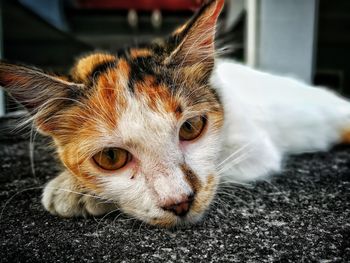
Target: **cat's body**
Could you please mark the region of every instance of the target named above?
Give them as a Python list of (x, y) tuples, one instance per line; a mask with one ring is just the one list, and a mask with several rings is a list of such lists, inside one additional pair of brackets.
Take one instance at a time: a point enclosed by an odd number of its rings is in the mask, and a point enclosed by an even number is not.
[(94, 53), (79, 59), (68, 77), (57, 77), (32, 68), (0, 62), (0, 83), (10, 94), (27, 108), (40, 133), (52, 137), (64, 170), (46, 185), (41, 202), (50, 213), (64, 217), (95, 215), (102, 215), (114, 210), (121, 210), (132, 216), (151, 224), (167, 227), (200, 220), (212, 201), (220, 181), (223, 177), (231, 181), (247, 181), (262, 178), (281, 169), (283, 158), (289, 154), (328, 149), (333, 144), (350, 141), (350, 103), (326, 90), (311, 87), (295, 80), (262, 73), (231, 61), (216, 60), (214, 40), (216, 23), (225, 0), (208, 0), (190, 21), (175, 31), (169, 38), (139, 47), (126, 49), (117, 54), (103, 53)]
[(238, 150), (242, 148), (241, 152), (231, 157), (231, 162), (238, 158), (237, 164), (228, 166), (224, 174), (227, 179), (239, 182), (265, 178), (272, 173), (280, 171), (284, 158), (290, 154), (298, 154), (306, 152), (325, 151), (335, 144), (345, 142), (347, 136), (350, 132), (350, 105), (349, 101), (324, 88), (311, 86), (289, 77), (283, 77), (259, 71), (229, 60), (218, 60), (212, 79), (212, 84), (222, 96), (225, 112), (225, 121), (224, 130), (222, 160), (230, 156), (234, 149)]

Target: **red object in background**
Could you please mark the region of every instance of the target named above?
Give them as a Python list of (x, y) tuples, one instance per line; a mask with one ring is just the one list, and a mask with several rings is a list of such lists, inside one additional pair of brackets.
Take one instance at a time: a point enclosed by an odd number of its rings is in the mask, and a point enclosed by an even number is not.
[(205, 0), (75, 0), (76, 4), (78, 8), (91, 9), (115, 9), (119, 10), (122, 9), (127, 10), (134, 9), (134, 10), (151, 11), (156, 9), (160, 10), (173, 11), (188, 10), (192, 10), (198, 8)]

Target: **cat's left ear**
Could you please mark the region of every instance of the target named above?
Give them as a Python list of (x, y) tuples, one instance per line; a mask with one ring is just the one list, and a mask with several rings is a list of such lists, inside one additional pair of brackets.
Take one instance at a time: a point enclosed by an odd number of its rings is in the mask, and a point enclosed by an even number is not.
[(198, 12), (194, 16), (191, 20), (174, 32), (170, 41), (175, 41), (175, 46), (171, 54), (165, 59), (165, 64), (181, 64), (181, 66), (191, 66), (197, 63), (205, 63), (208, 68), (212, 68), (214, 64), (215, 48), (215, 42), (214, 44), (217, 21), (223, 7), (225, 0), (211, 0), (206, 2)]
[(84, 85), (69, 82), (61, 78), (47, 74), (38, 69), (0, 62), (0, 84), (9, 94), (26, 108), (33, 117), (38, 128), (43, 132), (49, 134), (55, 129), (55, 121), (57, 121), (57, 113), (64, 109), (69, 105), (73, 104), (84, 90)]

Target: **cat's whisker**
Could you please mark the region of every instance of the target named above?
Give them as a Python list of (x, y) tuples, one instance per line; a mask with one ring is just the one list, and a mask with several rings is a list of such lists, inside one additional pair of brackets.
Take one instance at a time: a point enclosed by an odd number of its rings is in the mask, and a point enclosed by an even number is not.
[(227, 162), (231, 160), (230, 159), (234, 157), (238, 154), (245, 150), (249, 147), (251, 146), (252, 142), (253, 141), (249, 142), (245, 144), (236, 150), (226, 158), (222, 161), (215, 167), (220, 168)]
[(216, 197), (213, 202), (220, 205), (223, 208), (228, 212), (222, 216), (226, 216), (225, 217), (229, 216), (229, 213), (232, 213), (234, 210), (232, 208), (233, 201), (235, 203), (241, 204), (247, 207), (250, 207), (250, 202), (245, 200), (244, 200), (233, 193), (229, 192), (220, 192), (222, 193), (218, 193), (217, 199)]
[(123, 211), (119, 210), (119, 214), (118, 215), (114, 217), (112, 223), (114, 228), (116, 225), (116, 221), (117, 223), (118, 218), (124, 215)]
[(225, 165), (220, 168), (217, 172), (217, 173), (219, 176), (221, 175), (229, 169), (233, 167), (246, 160), (249, 156), (250, 152), (244, 152), (244, 153), (237, 157), (232, 160), (230, 160), (230, 162), (225, 163)]
[(221, 182), (218, 183), (218, 189), (232, 189), (245, 191), (243, 190), (247, 189), (253, 189), (254, 187), (252, 183), (250, 181), (249, 183), (234, 181), (236, 180), (229, 178), (231, 179), (226, 179), (225, 181)]
[(284, 197), (285, 201), (290, 201), (290, 200), (286, 193), (278, 188), (277, 186), (273, 184), (269, 181), (265, 179), (266, 180), (262, 180), (265, 182), (270, 185), (276, 190), (278, 191), (273, 193), (275, 195), (282, 195)]
[(142, 227), (146, 224), (145, 223), (144, 221), (141, 221), (138, 231), (138, 235), (140, 240), (142, 239), (141, 232)]
[[(226, 195), (230, 197), (235, 196), (236, 199), (236, 195), (235, 194), (239, 192), (237, 191), (233, 191), (238, 189), (227, 189), (225, 190), (221, 189), (217, 191), (217, 195)], [(246, 191), (243, 193), (251, 196), (253, 196), (253, 193), (249, 192), (250, 191)]]
[[(36, 179), (35, 167), (34, 152), (34, 144), (36, 136), (37, 132), (36, 134), (35, 128), (33, 123), (32, 123), (30, 131), (29, 149), (30, 164), (33, 177)], [(33, 134), (34, 132), (34, 136)]]
[(10, 198), (8, 198), (4, 204), (0, 214), (0, 222), (1, 222), (4, 212), (7, 206), (14, 198), (23, 193), (29, 191), (35, 190), (44, 189), (45, 186), (40, 186), (36, 187), (32, 187), (21, 190), (12, 195)]
[(224, 167), (218, 171), (217, 170), (217, 175), (220, 176), (226, 175), (225, 174), (228, 170), (233, 168), (239, 164), (247, 159), (247, 156), (245, 155), (243, 155), (241, 156), (229, 163)]
[(97, 199), (106, 200), (106, 199), (96, 195), (84, 193), (76, 191), (69, 189), (61, 188), (57, 187), (53, 187), (45, 186), (46, 189), (49, 189), (61, 191), (69, 193), (78, 194), (76, 195), (91, 197)]
[(120, 209), (116, 209), (114, 210), (113, 210), (107, 213), (99, 220), (97, 222), (96, 231), (95, 229), (96, 236), (98, 240), (101, 244), (103, 244), (102, 240), (99, 237), (99, 228), (103, 220), (107, 217), (113, 213), (120, 211)]
[[(227, 218), (229, 217), (229, 213), (227, 211), (229, 206), (230, 205), (225, 202), (222, 200), (218, 199), (213, 201), (213, 207), (216, 212), (221, 216), (219, 217)], [(224, 211), (224, 212), (222, 211), (223, 209)]]

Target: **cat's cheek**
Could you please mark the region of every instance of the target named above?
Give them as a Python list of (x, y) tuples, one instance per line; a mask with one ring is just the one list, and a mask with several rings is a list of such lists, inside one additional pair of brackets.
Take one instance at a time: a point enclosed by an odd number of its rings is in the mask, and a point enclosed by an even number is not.
[(189, 217), (190, 221), (192, 219), (193, 222), (200, 220), (203, 216), (205, 212), (209, 207), (214, 197), (215, 197), (216, 191), (218, 184), (218, 179), (215, 175), (211, 174), (207, 178), (206, 182), (197, 194), (197, 196), (194, 202), (193, 202)]
[(104, 198), (115, 201), (121, 209), (123, 211), (128, 214), (136, 217), (142, 220), (154, 216), (152, 211), (156, 211), (155, 200), (153, 200), (151, 192), (148, 189), (147, 183), (144, 177), (140, 176), (136, 176), (135, 179), (132, 179), (125, 174), (125, 176), (105, 176), (99, 178), (99, 183), (104, 191), (99, 194)]
[(203, 137), (202, 140), (194, 144), (184, 145), (182, 149), (185, 160), (188, 166), (192, 168), (200, 178), (203, 183), (205, 182), (209, 174), (215, 173), (216, 169), (216, 164), (218, 156), (220, 151), (220, 147), (219, 138), (210, 133), (209, 133)]

